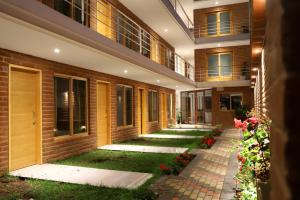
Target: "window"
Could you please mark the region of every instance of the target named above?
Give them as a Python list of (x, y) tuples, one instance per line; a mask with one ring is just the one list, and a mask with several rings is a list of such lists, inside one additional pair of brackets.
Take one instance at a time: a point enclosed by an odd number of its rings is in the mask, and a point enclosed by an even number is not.
[(78, 22), (83, 24), (85, 20), (84, 17), (85, 17), (84, 10), (84, 0), (68, 0), (70, 1), (62, 0), (54, 0), (54, 9), (65, 15), (70, 17)]
[(132, 125), (133, 123), (133, 91), (132, 87), (128, 86), (121, 85), (117, 85), (117, 89), (116, 87), (117, 93), (117, 126), (125, 126)]
[(231, 76), (232, 72), (232, 53), (230, 52), (225, 52), (227, 53), (210, 54), (207, 56), (208, 64), (208, 75), (209, 77), (220, 76)]
[(149, 91), (148, 94), (148, 106), (149, 116), (149, 120), (150, 122), (157, 121), (158, 121), (158, 96), (156, 91)]
[(211, 13), (207, 14), (207, 35), (209, 36), (213, 36), (226, 35), (231, 33), (231, 16), (230, 12), (226, 11), (222, 12)]
[(55, 111), (55, 136), (69, 135), (82, 133), (87, 132), (87, 87), (86, 80), (83, 80), (70, 77), (62, 77), (56, 76), (58, 77), (54, 77)]
[(220, 109), (223, 110), (234, 110), (238, 108), (242, 105), (242, 95), (238, 94), (221, 94), (220, 97)]

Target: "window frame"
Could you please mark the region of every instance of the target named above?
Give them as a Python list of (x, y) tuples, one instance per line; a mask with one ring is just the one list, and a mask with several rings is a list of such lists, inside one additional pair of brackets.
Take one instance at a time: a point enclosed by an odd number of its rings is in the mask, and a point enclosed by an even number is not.
[[(243, 94), (241, 93), (220, 93), (219, 98), (219, 110), (223, 112), (234, 111), (234, 109), (232, 109), (232, 102), (231, 97), (234, 96), (240, 96), (241, 98), (241, 105), (243, 105)], [(230, 109), (228, 110), (223, 110), (222, 111), (220, 102), (221, 98), (221, 95), (229, 95), (230, 107)]]
[[(227, 78), (232, 76), (233, 72), (233, 68), (234, 64), (233, 66), (234, 60), (233, 51), (227, 51), (223, 52), (213, 53), (209, 53), (206, 55), (207, 65), (207, 78), (213, 78), (222, 77)], [(230, 74), (226, 76), (227, 75), (221, 75), (222, 73), (221, 66), (222, 68), (221, 63), (221, 55), (225, 55), (223, 54), (230, 54), (231, 56), (231, 74)], [(216, 66), (218, 69), (218, 75), (213, 76), (209, 76), (209, 59), (207, 58), (212, 55), (217, 55), (218, 57), (218, 65)]]
[[(152, 89), (148, 90), (148, 121), (150, 123), (157, 123), (159, 120), (159, 94), (157, 90), (150, 90)], [(154, 100), (153, 96), (153, 93), (156, 93), (156, 106), (155, 104), (156, 108), (156, 120), (151, 119), (150, 121), (150, 112), (152, 116), (153, 112), (152, 114), (153, 110), (153, 98)], [(150, 107), (149, 96), (151, 92), (152, 94), (151, 98), (152, 106), (152, 110), (149, 109)], [(153, 116), (152, 117), (153, 119)]]
[[(70, 130), (68, 134), (64, 135), (56, 135), (56, 122), (54, 124), (55, 128), (54, 129), (54, 137), (56, 138), (60, 138), (84, 136), (89, 134), (89, 109), (88, 94), (89, 96), (88, 87), (88, 79), (86, 78), (76, 76), (68, 75), (63, 74), (55, 73), (53, 77), (53, 81), (55, 77), (68, 79), (69, 81), (69, 92), (68, 94), (70, 98), (69, 99), (69, 122)], [(85, 105), (86, 113), (86, 131), (85, 131), (81, 133), (74, 133), (74, 100), (73, 95), (74, 97), (73, 90), (73, 80), (78, 80), (85, 81), (86, 85), (85, 87), (86, 91), (86, 101)], [(55, 88), (54, 89), (54, 117), (55, 121), (56, 121), (57, 111), (56, 103), (56, 99)]]
[[(207, 37), (216, 37), (221, 36), (232, 35), (233, 33), (233, 28), (232, 11), (230, 10), (221, 10), (219, 11), (215, 11), (206, 13), (205, 16), (205, 23), (206, 31), (205, 33)], [(221, 33), (221, 25), (220, 27), (221, 22), (220, 17), (221, 13), (228, 13), (230, 17), (230, 29), (229, 33)], [(216, 30), (216, 34), (209, 34), (208, 29), (208, 15), (211, 15), (214, 14), (216, 15), (216, 26), (217, 24)]]
[[(117, 94), (117, 89), (120, 85), (123, 89), (122, 90), (122, 95), (123, 101), (121, 102), (124, 102), (122, 106), (123, 111), (122, 115), (123, 125), (118, 125), (118, 112), (117, 110), (117, 115), (116, 119), (117, 129), (121, 129), (131, 127), (133, 127), (134, 117), (134, 90), (133, 86), (121, 84), (116, 84), (116, 97), (118, 97)], [(131, 118), (131, 124), (129, 125), (127, 125), (127, 119), (126, 114), (127, 116), (127, 111), (126, 106), (127, 108), (126, 101), (126, 88), (130, 88), (132, 91), (132, 99)], [(117, 102), (116, 108), (118, 105), (118, 98), (116, 104)]]

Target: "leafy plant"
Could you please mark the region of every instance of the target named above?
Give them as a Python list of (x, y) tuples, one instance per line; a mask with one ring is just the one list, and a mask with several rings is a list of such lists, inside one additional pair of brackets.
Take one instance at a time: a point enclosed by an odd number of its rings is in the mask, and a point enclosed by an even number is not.
[(240, 120), (243, 121), (247, 119), (248, 118), (248, 114), (249, 114), (251, 110), (250, 106), (246, 105), (241, 105), (241, 106), (236, 109), (235, 108), (234, 116), (235, 118)]

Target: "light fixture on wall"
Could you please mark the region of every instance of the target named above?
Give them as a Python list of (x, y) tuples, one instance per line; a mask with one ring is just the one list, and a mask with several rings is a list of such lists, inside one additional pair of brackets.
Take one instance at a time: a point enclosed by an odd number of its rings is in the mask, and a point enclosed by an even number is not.
[(252, 68), (252, 71), (258, 71), (258, 69), (259, 68), (256, 67)]
[(254, 48), (253, 51), (254, 54), (258, 54), (262, 52), (262, 48)]
[(257, 77), (254, 75), (252, 75), (251, 78), (254, 79)]
[(54, 53), (59, 54), (60, 53), (60, 49), (58, 48), (54, 48), (53, 52), (54, 50)]

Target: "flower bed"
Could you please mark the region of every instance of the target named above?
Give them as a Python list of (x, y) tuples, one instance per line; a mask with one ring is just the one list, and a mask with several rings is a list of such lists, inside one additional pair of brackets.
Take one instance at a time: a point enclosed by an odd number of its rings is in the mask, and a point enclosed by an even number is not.
[(208, 149), (211, 148), (216, 141), (216, 139), (211, 135), (207, 136), (206, 135), (203, 139), (202, 137), (202, 142), (200, 146), (200, 148), (204, 149)]
[(194, 159), (195, 155), (188, 153), (183, 153), (179, 155), (178, 155), (173, 162), (171, 166), (167, 166), (163, 164), (162, 163), (159, 167), (163, 174), (171, 175), (169, 174), (177, 175)]
[(260, 183), (268, 183), (270, 179), (270, 161), (271, 155), (269, 146), (270, 140), (270, 120), (266, 119), (261, 120), (256, 118), (252, 116), (244, 120), (245, 121), (235, 119), (235, 127), (242, 129), (243, 133), (243, 139), (241, 143), (241, 149), (237, 157), (239, 164), (239, 171), (236, 175), (236, 178), (239, 184), (239, 188), (237, 188), (237, 198), (242, 199), (253, 200), (260, 199), (260, 196), (265, 194), (260, 194)]

